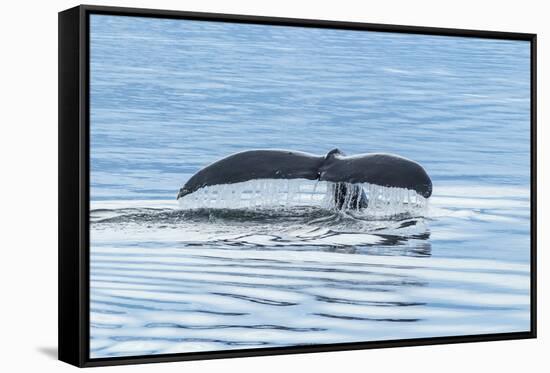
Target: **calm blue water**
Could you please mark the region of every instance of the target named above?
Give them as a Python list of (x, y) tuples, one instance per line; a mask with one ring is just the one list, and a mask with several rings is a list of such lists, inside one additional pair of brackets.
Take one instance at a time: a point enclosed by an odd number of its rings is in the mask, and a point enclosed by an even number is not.
[[(529, 197), (530, 49), (529, 42), (284, 27), (93, 15), (91, 19), (91, 357), (99, 357), (217, 350), (520, 331), (529, 330)], [(336, 146), (348, 154), (391, 152), (416, 160), (426, 168), (435, 186), (427, 212), (405, 219), (364, 219), (308, 206), (279, 211), (205, 209), (198, 211), (180, 210), (175, 199), (178, 190), (198, 169), (233, 152), (259, 148), (281, 148), (324, 154)]]

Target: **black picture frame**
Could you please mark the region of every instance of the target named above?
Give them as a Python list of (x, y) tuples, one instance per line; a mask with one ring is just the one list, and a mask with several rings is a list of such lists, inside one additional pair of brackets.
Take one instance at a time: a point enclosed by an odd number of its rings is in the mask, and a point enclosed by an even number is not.
[[(81, 367), (241, 357), (395, 347), (536, 338), (537, 317), (536, 208), (537, 185), (536, 170), (536, 34), (454, 29), (303, 19), (284, 18), (129, 8), (81, 5), (59, 13), (59, 174), (59, 245), (58, 249), (59, 273), (58, 303), (59, 307), (59, 360)], [(90, 359), (89, 354), (89, 187), (89, 20), (90, 14), (99, 14), (258, 24), (373, 31), (399, 33), (438, 35), (529, 41), (531, 46), (531, 220), (531, 275), (530, 331), (522, 332), (425, 338), (285, 347), (140, 356), (99, 358)]]

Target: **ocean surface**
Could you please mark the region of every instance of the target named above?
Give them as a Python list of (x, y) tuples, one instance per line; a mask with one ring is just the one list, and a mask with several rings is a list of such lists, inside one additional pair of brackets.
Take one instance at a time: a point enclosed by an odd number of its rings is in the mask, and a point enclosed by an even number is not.
[[(451, 37), (91, 15), (91, 85), (91, 183), (90, 354), (91, 358), (190, 352), (528, 331), (530, 327), (530, 166), (529, 143), (530, 111), (530, 47), (528, 42)], [(299, 179), (275, 188), (268, 182), (237, 186), (246, 198), (217, 203), (210, 192), (199, 195), (191, 204), (177, 204), (177, 191), (197, 170), (229, 154), (249, 149), (276, 148), (323, 154), (336, 147), (349, 155), (374, 152), (395, 153), (421, 163), (433, 180), (433, 197), (405, 211), (334, 211), (323, 202), (328, 185)]]

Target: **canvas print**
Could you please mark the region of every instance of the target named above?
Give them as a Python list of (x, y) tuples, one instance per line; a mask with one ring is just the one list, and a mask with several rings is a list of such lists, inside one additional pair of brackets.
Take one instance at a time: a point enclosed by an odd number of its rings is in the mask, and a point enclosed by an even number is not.
[(530, 331), (530, 43), (526, 41), (177, 19), (90, 14), (90, 358), (98, 358), (331, 344)]

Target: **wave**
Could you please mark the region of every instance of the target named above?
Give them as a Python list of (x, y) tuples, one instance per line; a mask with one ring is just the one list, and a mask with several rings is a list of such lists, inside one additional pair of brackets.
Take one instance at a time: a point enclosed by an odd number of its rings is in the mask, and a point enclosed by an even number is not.
[[(91, 356), (97, 357), (269, 347), (521, 331), (529, 328), (530, 286), (528, 252), (523, 240), (529, 226), (529, 192), (522, 188), (467, 188), (454, 185), (445, 189), (439, 186), (423, 214), (408, 213), (385, 216), (350, 209), (341, 211), (317, 205), (295, 205), (282, 208), (273, 206), (234, 208), (209, 207), (182, 209), (175, 200), (93, 201), (91, 213), (90, 284)], [(510, 233), (503, 239), (502, 230)]]
[(221, 350), (231, 348), (253, 348), (257, 346), (279, 346), (441, 336), (522, 330), (529, 326), (529, 265), (493, 260), (455, 259), (448, 258), (357, 255), (334, 252), (302, 252), (294, 250), (231, 250), (204, 247), (168, 248), (118, 247), (93, 247), (91, 266), (91, 353), (94, 357), (159, 353)]
[(223, 246), (239, 246), (243, 248), (268, 247), (278, 248), (291, 247), (306, 249), (312, 247), (355, 251), (369, 248), (381, 252), (388, 251), (388, 247), (399, 247), (396, 252), (400, 255), (404, 254), (403, 250), (410, 250), (413, 255), (428, 255), (430, 250), (427, 241), (430, 235), (426, 219), (405, 214), (397, 215), (389, 219), (383, 219), (356, 211), (343, 211), (331, 210), (315, 207), (295, 207), (284, 209), (203, 209), (183, 210), (163, 208), (140, 207), (132, 208), (125, 207), (119, 209), (99, 208), (91, 211), (92, 240), (97, 244), (119, 241), (127, 245), (136, 244), (145, 245), (149, 242), (153, 245), (170, 245), (176, 242), (189, 246), (204, 244)]

